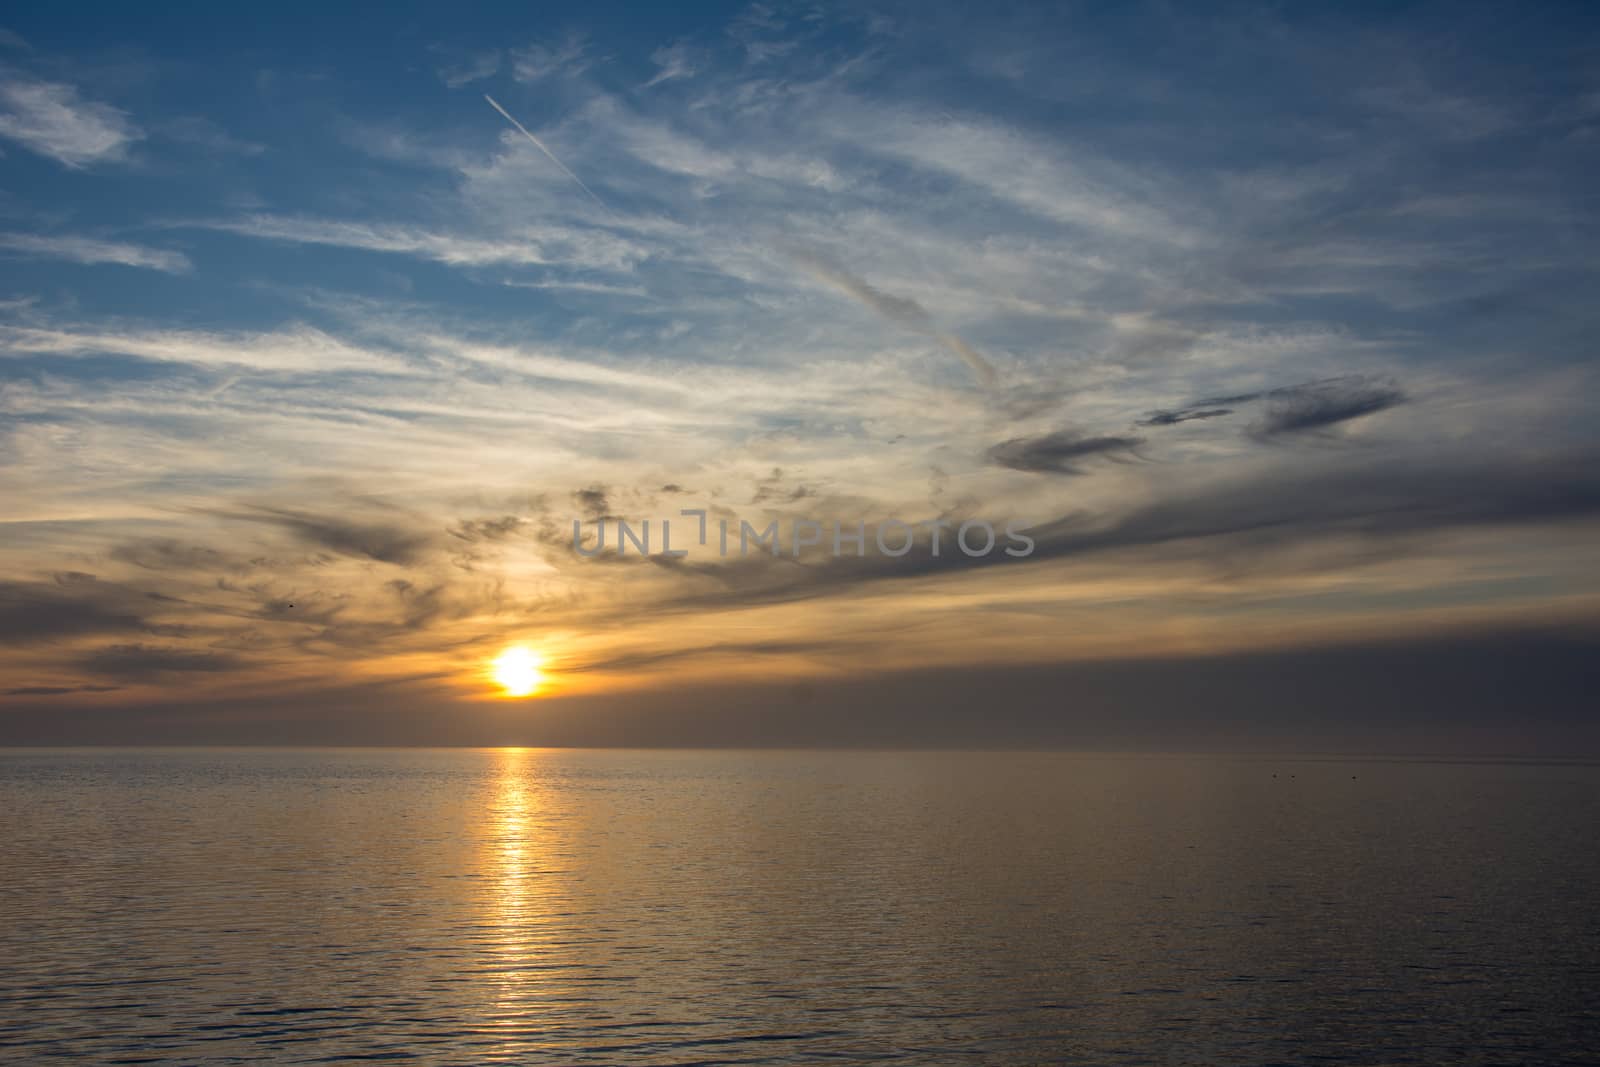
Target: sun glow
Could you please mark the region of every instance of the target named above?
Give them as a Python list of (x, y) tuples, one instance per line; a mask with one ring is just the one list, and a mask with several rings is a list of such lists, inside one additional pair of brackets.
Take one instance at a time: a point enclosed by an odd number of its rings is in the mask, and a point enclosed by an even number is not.
[(506, 696), (516, 698), (530, 696), (538, 690), (543, 681), (540, 658), (526, 647), (514, 646), (505, 650), (492, 664), (492, 672), (495, 682), (501, 686)]

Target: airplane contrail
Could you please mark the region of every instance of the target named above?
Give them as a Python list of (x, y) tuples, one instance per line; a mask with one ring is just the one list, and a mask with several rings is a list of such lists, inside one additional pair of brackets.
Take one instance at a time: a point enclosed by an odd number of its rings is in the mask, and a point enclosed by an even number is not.
[(539, 139), (529, 131), (512, 115), (488, 94), (484, 94), (484, 99), (585, 192), (605, 209), (610, 210), (603, 201)]
[(931, 338), (964, 361), (984, 388), (993, 388), (998, 380), (995, 369), (979, 352), (957, 335), (940, 329), (923, 306), (910, 298), (890, 295), (840, 267), (802, 251), (790, 250), (790, 255), (816, 277), (890, 321)]

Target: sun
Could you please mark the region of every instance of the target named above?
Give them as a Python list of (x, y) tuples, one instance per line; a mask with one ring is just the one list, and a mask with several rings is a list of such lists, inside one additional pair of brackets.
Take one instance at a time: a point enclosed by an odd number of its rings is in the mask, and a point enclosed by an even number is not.
[(501, 686), (506, 696), (516, 698), (530, 696), (538, 690), (543, 680), (540, 657), (524, 646), (512, 646), (500, 654), (492, 663), (492, 674), (495, 682)]

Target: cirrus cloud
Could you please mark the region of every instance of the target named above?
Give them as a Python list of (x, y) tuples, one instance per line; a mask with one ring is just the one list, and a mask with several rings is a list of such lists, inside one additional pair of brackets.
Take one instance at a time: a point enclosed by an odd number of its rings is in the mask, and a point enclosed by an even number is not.
[(143, 131), (121, 110), (105, 104), (82, 99), (74, 86), (62, 83), (38, 81), (22, 77), (13, 77), (0, 81), (0, 136), (17, 142), (68, 167), (78, 169), (96, 163), (123, 160), (130, 145), (144, 136)]

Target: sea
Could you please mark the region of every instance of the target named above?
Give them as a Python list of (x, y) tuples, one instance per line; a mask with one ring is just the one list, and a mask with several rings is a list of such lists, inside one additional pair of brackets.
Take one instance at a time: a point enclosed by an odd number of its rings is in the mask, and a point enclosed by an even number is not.
[(0, 750), (0, 1063), (331, 1063), (390, 1060), (430, 1064), (1600, 1064), (1600, 767), (1585, 764), (1016, 752), (188, 748)]

